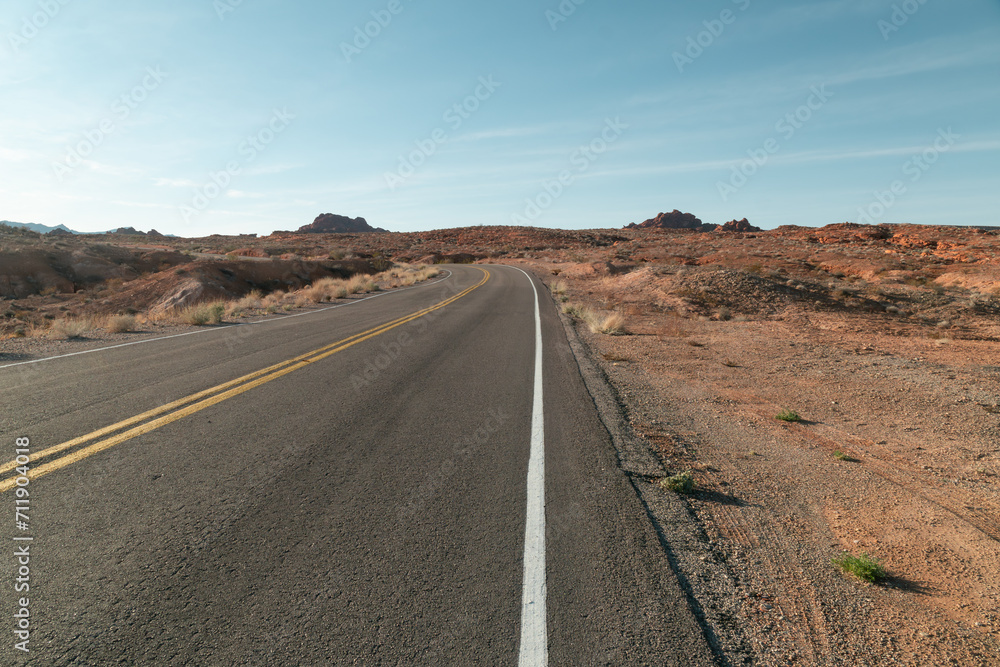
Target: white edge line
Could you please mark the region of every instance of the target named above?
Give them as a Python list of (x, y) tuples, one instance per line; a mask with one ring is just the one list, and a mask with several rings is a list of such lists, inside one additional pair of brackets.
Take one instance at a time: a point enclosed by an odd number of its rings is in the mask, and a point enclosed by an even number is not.
[(409, 290), (430, 286), (445, 281), (453, 275), (450, 270), (445, 270), (448, 275), (441, 279), (432, 282), (410, 287), (389, 290), (370, 296), (344, 303), (305, 312), (274, 318), (230, 325), (222, 327), (192, 331), (146, 339), (59, 355), (4, 365), (0, 366), (1, 369), (37, 363), (115, 349), (129, 346), (153, 342), (191, 335), (229, 330), (238, 327), (282, 321), (286, 319), (319, 313), (348, 306), (372, 299)]
[(545, 667), (548, 661), (548, 651), (546, 597), (547, 593), (546, 580), (544, 471), (544, 433), (542, 340), (538, 291), (531, 276), (521, 269), (512, 266), (527, 276), (534, 292), (535, 342), (535, 359), (530, 451), (527, 478), (527, 501), (520, 647), (518, 667)]

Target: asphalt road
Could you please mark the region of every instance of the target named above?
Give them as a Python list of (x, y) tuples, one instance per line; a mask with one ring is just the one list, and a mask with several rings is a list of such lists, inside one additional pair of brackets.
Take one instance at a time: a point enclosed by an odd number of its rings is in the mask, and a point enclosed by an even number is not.
[[(33, 478), (21, 492), (10, 464), (0, 478), (0, 601), (0, 663), (42, 665), (517, 665), (521, 640), (529, 461), (535, 382), (535, 297), (527, 276), (514, 268), (456, 266), (444, 281), (308, 314), (0, 369), (0, 462), (15, 462), (17, 437), (28, 437)], [(614, 449), (584, 385), (551, 299), (538, 284), (543, 358), (545, 643), (551, 665), (709, 665), (711, 655), (628, 479), (617, 467)], [(18, 617), (27, 613), (29, 654), (16, 649)]]

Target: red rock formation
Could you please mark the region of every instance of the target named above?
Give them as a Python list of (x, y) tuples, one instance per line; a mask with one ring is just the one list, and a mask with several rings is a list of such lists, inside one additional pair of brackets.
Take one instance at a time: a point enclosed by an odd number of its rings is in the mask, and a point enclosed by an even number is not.
[(317, 216), (313, 223), (300, 227), (296, 233), (341, 233), (388, 232), (384, 229), (371, 227), (364, 218), (360, 217), (354, 219), (344, 216), (328, 213)]
[[(676, 209), (669, 213), (660, 213), (654, 218), (650, 219), (638, 224), (634, 223), (629, 224), (624, 228), (631, 229), (690, 229), (702, 231), (709, 231), (715, 229), (716, 225), (705, 225), (702, 221), (692, 214), (680, 212)], [(706, 230), (706, 226), (711, 229)]]
[(743, 220), (732, 220), (720, 226), (716, 231), (723, 232), (761, 232), (762, 229), (750, 224), (746, 218), (741, 219)]

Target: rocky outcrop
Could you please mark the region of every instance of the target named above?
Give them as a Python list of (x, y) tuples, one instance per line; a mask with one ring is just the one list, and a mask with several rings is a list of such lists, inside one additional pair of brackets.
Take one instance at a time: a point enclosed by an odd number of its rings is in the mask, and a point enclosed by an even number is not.
[(693, 214), (685, 213), (675, 209), (668, 213), (661, 213), (656, 216), (641, 223), (631, 223), (624, 228), (628, 229), (685, 229), (703, 232), (715, 231), (718, 225), (704, 223)]
[(318, 216), (311, 224), (300, 227), (296, 233), (364, 233), (368, 232), (381, 233), (387, 233), (385, 229), (371, 227), (363, 217), (353, 218), (329, 213), (325, 213)]
[(762, 229), (750, 224), (746, 218), (741, 219), (743, 220), (732, 220), (718, 227), (716, 231), (723, 232), (761, 232)]

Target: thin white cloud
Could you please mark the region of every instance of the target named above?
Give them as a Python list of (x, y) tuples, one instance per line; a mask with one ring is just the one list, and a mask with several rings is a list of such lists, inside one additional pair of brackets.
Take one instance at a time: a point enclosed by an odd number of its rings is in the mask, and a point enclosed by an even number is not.
[(293, 164), (284, 163), (278, 164), (262, 165), (248, 169), (244, 172), (248, 175), (267, 175), (281, 173), (301, 167), (303, 165), (297, 164)]
[(225, 194), (229, 197), (238, 199), (242, 198), (255, 199), (265, 198), (265, 194), (254, 192), (249, 192), (233, 189), (229, 189)]
[(185, 188), (198, 187), (200, 184), (190, 179), (182, 179), (158, 177), (153, 179), (154, 183), (157, 187), (174, 187)]
[(882, 62), (829, 77), (826, 81), (830, 86), (843, 85), (868, 80), (876, 80), (927, 72), (986, 64), (1000, 60), (1000, 45), (991, 43), (981, 44), (978, 48), (953, 50), (953, 46), (941, 39), (936, 38), (890, 51), (880, 58)]
[[(789, 163), (822, 162), (850, 159), (862, 159), (874, 157), (899, 156), (909, 156), (919, 154), (926, 150), (930, 144), (922, 145), (876, 149), (869, 149), (838, 151), (811, 151), (775, 156), (774, 162)], [(1000, 150), (1000, 139), (987, 139), (964, 142), (960, 141), (947, 150), (951, 153), (957, 153), (991, 151)], [(730, 165), (736, 161), (730, 161)]]
[(11, 149), (0, 147), (0, 161), (11, 162), (33, 161), (42, 159), (42, 155), (34, 151), (19, 149)]
[[(928, 148), (929, 144), (872, 149), (855, 149), (836, 151), (804, 151), (795, 153), (777, 154), (770, 158), (769, 164), (797, 164), (896, 156), (906, 157), (919, 154)], [(666, 174), (729, 169), (747, 158), (742, 156), (734, 159), (723, 159), (606, 169), (589, 172), (580, 177)], [(953, 153), (1000, 151), (1000, 139), (978, 139), (970, 141), (960, 142), (949, 148), (948, 152)]]

